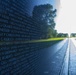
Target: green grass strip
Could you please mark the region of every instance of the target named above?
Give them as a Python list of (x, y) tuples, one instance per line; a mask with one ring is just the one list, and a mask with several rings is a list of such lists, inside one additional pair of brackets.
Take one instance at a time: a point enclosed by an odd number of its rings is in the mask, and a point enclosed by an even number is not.
[(36, 40), (24, 41), (26, 40), (22, 41), (2, 41), (1, 40), (0, 45), (6, 45), (11, 44), (9, 45), (14, 44), (15, 44), (28, 43), (32, 43), (45, 42), (49, 42), (53, 41), (64, 40), (66, 38), (50, 38), (48, 39), (44, 39)]
[(53, 41), (64, 40), (66, 38), (48, 38), (50, 39), (45, 39), (35, 40), (29, 41), (30, 43), (41, 42), (49, 42)]

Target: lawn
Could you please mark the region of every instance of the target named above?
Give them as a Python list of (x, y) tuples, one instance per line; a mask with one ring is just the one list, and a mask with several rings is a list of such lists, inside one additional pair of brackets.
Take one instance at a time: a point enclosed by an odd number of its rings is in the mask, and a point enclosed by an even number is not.
[(34, 40), (29, 41), (29, 43), (33, 43), (40, 42), (47, 42), (51, 41), (49, 42), (54, 41), (64, 40), (66, 38), (48, 38), (50, 39), (46, 39)]
[(43, 42), (47, 42), (58, 41), (66, 39), (64, 38), (51, 38), (47, 39), (44, 39), (36, 40), (24, 41), (26, 40), (22, 41), (6, 41), (0, 42), (0, 45), (6, 44), (6, 45), (10, 44), (14, 44), (25, 43), (38, 43)]

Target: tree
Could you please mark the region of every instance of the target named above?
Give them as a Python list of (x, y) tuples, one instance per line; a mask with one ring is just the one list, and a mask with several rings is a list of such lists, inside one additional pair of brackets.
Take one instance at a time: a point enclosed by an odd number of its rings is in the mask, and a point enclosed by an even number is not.
[(52, 31), (53, 33), (55, 26), (54, 18), (56, 17), (56, 9), (54, 10), (52, 5), (48, 4), (44, 4), (44, 5), (35, 6), (32, 13), (33, 15), (32, 16), (35, 21), (39, 24), (42, 32), (42, 37), (43, 35), (45, 39), (46, 38), (48, 37), (50, 36), (48, 35), (53, 36), (53, 35)]
[(76, 33), (71, 33), (71, 37), (76, 37)]
[(58, 33), (57, 37), (68, 37), (68, 33)]

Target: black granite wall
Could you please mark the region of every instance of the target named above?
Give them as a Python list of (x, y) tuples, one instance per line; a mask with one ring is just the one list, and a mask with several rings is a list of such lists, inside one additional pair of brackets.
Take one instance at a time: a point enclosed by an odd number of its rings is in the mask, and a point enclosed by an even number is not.
[(32, 19), (31, 17), (31, 13), (30, 10), (31, 12), (32, 2), (34, 1), (30, 0), (0, 0), (0, 75), (37, 75), (39, 72), (39, 63), (40, 57), (41, 55), (40, 50), (49, 46), (50, 46), (50, 42), (36, 43), (31, 43), (27, 42), (26, 44), (26, 41), (40, 39), (41, 35), (42, 35), (39, 24)]

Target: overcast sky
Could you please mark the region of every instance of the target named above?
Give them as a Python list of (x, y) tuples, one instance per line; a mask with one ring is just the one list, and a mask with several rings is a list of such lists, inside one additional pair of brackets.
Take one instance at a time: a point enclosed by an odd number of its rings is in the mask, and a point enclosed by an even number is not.
[(76, 0), (61, 0), (61, 2), (59, 3), (61, 3), (59, 15), (58, 15), (56, 23), (56, 28), (58, 32), (71, 33), (75, 33), (76, 31)]

